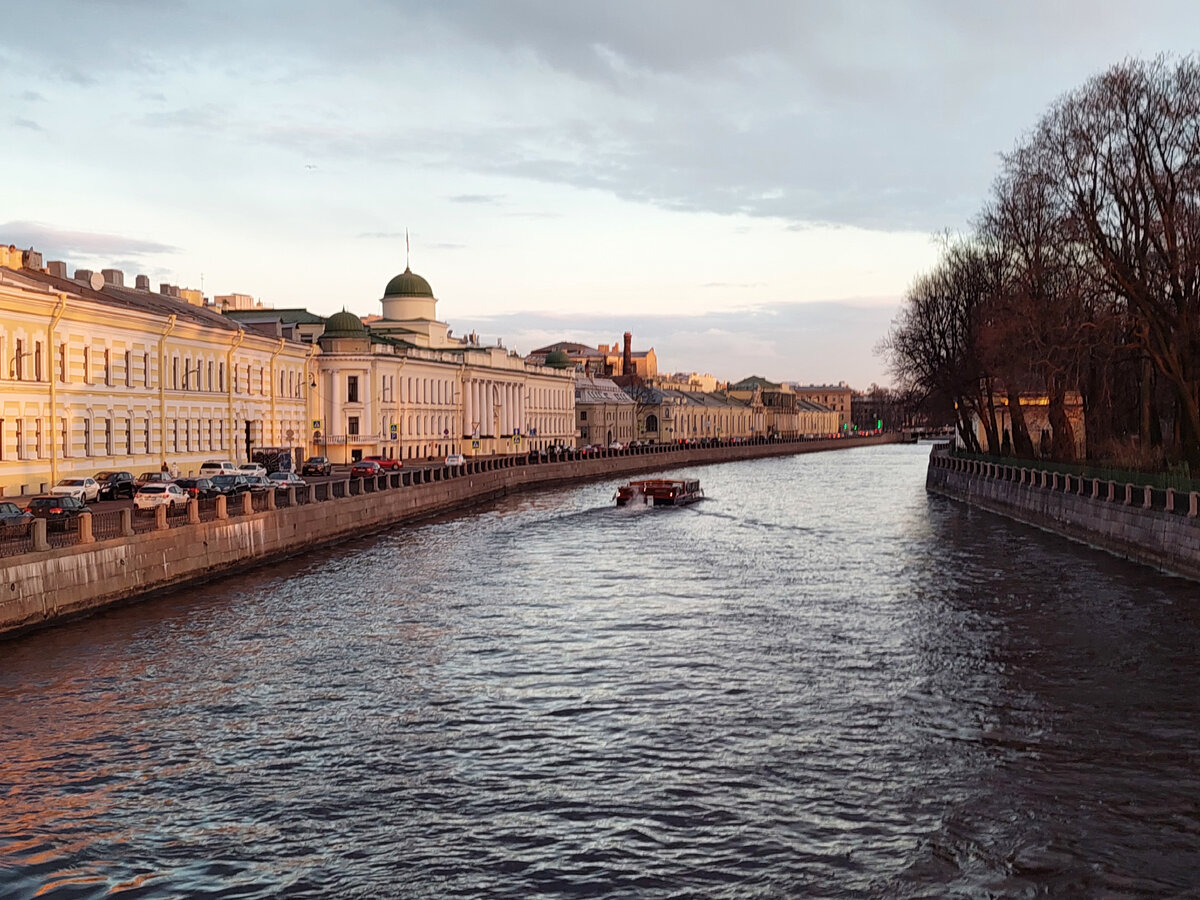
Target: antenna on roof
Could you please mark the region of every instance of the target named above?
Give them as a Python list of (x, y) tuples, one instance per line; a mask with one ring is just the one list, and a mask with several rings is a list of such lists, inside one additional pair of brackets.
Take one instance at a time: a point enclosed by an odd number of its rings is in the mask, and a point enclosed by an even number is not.
[(405, 231), (406, 243), (406, 270), (410, 270), (410, 251), (409, 232), (407, 226)]

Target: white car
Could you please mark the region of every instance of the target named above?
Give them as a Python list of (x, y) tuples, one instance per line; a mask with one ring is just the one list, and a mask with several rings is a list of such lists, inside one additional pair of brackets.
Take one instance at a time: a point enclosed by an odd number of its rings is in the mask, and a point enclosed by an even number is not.
[(72, 496), (86, 503), (98, 501), (99, 497), (100, 485), (96, 480), (90, 477), (73, 477), (62, 479), (50, 489), (49, 493), (58, 496)]
[(450, 454), (445, 459), (445, 465), (448, 467), (455, 467), (464, 465), (465, 459), (462, 454)]
[(237, 474), (239, 471), (237, 466), (234, 462), (227, 460), (207, 460), (201, 466), (199, 472), (200, 477), (206, 477), (210, 478), (216, 475), (225, 474)]
[(159, 506), (166, 506), (170, 509), (186, 506), (190, 498), (187, 492), (177, 484), (171, 483), (151, 483), (141, 486), (134, 497), (134, 509), (139, 510), (151, 510)]
[(307, 483), (293, 472), (277, 472), (266, 477), (275, 484), (277, 490), (285, 490), (290, 487), (298, 487), (303, 486)]
[(262, 464), (250, 462), (239, 466), (234, 474), (241, 474), (251, 476), (260, 476), (265, 478), (267, 475), (267, 470)]

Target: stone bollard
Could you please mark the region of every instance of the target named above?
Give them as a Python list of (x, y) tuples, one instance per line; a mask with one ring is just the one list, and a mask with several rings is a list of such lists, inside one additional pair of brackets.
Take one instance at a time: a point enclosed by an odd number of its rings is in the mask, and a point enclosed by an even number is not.
[(1188, 517), (1195, 518), (1200, 514), (1200, 509), (1197, 508), (1200, 506), (1200, 495), (1196, 492), (1189, 492), (1189, 506)]
[(1131, 505), (1133, 502), (1133, 493), (1134, 485), (1130, 483), (1126, 483), (1125, 488), (1125, 493), (1123, 505)]
[(226, 495), (222, 494), (215, 497), (214, 519), (223, 520), (228, 518), (227, 501)]
[(1106, 500), (1110, 502), (1115, 502), (1116, 498), (1116, 482), (1111, 480), (1108, 483)]
[(1099, 492), (1100, 480), (1097, 478), (1092, 478), (1092, 487), (1091, 496), (1094, 500), (1099, 498)]
[(288, 507), (293, 507), (297, 505), (297, 488), (293, 485), (287, 488)]
[(1143, 503), (1143, 508), (1148, 509), (1152, 507), (1152, 489), (1149, 485), (1144, 488)]
[(125, 537), (129, 537), (135, 534), (133, 526), (133, 511), (130, 507), (119, 510), (120, 516), (120, 534)]
[(154, 511), (155, 521), (155, 530), (167, 530), (169, 527), (167, 519), (167, 507), (160, 505), (155, 507)]
[(246, 491), (241, 495), (242, 505), (242, 513), (245, 515), (251, 515), (253, 512), (253, 499), (252, 492)]
[(80, 543), (91, 543), (95, 542), (92, 529), (92, 513), (89, 511), (81, 514), (78, 518), (78, 537)]
[(190, 524), (198, 524), (200, 521), (198, 498), (193, 497), (189, 499), (187, 509), (187, 522)]
[(32, 523), (31, 534), (33, 551), (46, 551), (50, 549), (47, 537), (47, 520), (43, 518), (35, 518)]
[(1176, 494), (1175, 490), (1171, 488), (1166, 488), (1166, 495), (1165, 508), (1168, 513), (1171, 513), (1175, 511), (1175, 498)]
[(272, 489), (267, 492), (267, 510), (274, 510), (277, 508), (276, 503), (276, 498), (275, 489)]

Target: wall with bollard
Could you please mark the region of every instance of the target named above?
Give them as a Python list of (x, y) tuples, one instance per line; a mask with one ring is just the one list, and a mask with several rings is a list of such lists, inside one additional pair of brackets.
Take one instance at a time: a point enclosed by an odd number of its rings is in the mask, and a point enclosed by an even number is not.
[(49, 546), (44, 519), (34, 522), (29, 551), (0, 560), (0, 634), (11, 634), (181, 586), (447, 511), (471, 506), (518, 491), (680, 467), (897, 442), (898, 435), (880, 435), (868, 438), (782, 441), (681, 448), (669, 445), (610, 451), (555, 462), (521, 456), (468, 460), (463, 466), (401, 471), (373, 478), (314, 483), (257, 501), (248, 493), (229, 501), (222, 497), (202, 516), (196, 500), (190, 502), (185, 519), (158, 507), (153, 522), (136, 523), (131, 510), (123, 510), (115, 528), (93, 529), (92, 516), (82, 515), (69, 545)]
[(1192, 579), (1200, 579), (1200, 495), (1088, 477), (952, 457), (943, 444), (931, 451), (926, 484), (927, 490), (1099, 547), (1111, 553)]

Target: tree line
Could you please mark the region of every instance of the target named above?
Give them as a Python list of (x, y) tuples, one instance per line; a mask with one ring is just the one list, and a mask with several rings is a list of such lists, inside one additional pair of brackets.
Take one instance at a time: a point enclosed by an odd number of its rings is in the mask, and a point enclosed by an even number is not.
[[(901, 391), (911, 393), (925, 408), (952, 411), (968, 451), (1071, 461), (1078, 445), (1068, 405), (1081, 401), (1085, 454), (1088, 459), (1147, 465), (1183, 463), (1200, 473), (1200, 65), (1194, 57), (1149, 60), (1128, 60), (1098, 75), (1054, 103), (1030, 133), (1003, 160), (991, 193), (968, 234), (944, 237), (939, 261), (909, 287), (901, 310), (879, 347)], [(1031, 433), (1022, 399), (1035, 394), (1046, 406), (1048, 441)]]

